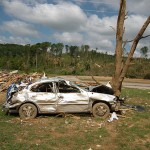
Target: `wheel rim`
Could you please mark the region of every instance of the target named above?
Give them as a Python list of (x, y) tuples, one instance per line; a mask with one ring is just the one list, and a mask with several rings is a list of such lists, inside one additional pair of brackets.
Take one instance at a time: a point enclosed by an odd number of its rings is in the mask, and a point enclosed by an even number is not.
[(100, 116), (104, 116), (107, 112), (107, 109), (103, 106), (100, 106), (96, 107), (96, 115)]
[(33, 116), (34, 112), (34, 108), (31, 106), (27, 106), (27, 105), (23, 107), (22, 110), (22, 114), (26, 117), (28, 118)]

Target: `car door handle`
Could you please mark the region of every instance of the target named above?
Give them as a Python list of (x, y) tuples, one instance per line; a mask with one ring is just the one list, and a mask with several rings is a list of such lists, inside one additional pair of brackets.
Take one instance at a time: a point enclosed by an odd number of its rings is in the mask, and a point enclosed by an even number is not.
[(60, 98), (65, 98), (62, 96), (57, 96)]

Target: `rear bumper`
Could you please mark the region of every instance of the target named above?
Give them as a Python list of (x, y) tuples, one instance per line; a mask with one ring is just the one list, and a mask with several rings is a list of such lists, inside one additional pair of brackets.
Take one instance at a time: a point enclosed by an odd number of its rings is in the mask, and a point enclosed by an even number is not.
[(18, 104), (10, 105), (10, 104), (6, 102), (6, 104), (5, 102), (2, 106), (2, 111), (6, 113), (6, 114), (9, 113), (17, 113), (18, 111), (17, 107), (18, 109)]
[(6, 114), (9, 113), (9, 109), (6, 104), (5, 102), (2, 106), (2, 111), (6, 113)]

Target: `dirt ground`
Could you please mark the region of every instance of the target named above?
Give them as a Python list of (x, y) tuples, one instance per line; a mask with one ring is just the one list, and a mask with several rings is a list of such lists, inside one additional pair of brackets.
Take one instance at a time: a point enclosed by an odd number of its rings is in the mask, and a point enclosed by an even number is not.
[[(105, 150), (110, 149), (115, 150), (130, 149), (148, 150), (150, 147), (150, 139), (149, 116), (149, 112), (140, 113), (132, 111), (128, 111), (128, 113), (119, 117), (119, 120), (116, 120), (110, 123), (106, 120), (101, 120), (93, 117), (89, 114), (83, 115), (67, 115), (64, 117), (54, 115), (54, 116), (49, 115), (45, 116), (43, 115), (39, 116), (35, 119), (29, 120), (21, 120), (18, 115), (14, 115), (8, 116), (1, 114), (0, 119), (0, 136), (0, 144), (2, 147), (2, 149), (14, 149), (18, 150), (21, 149), (25, 150), (29, 149), (33, 150), (38, 149), (48, 149), (57, 150), (61, 149), (70, 150)], [(135, 103), (142, 104), (150, 105), (149, 100), (143, 102), (143, 100), (132, 99)], [(0, 96), (0, 105), (5, 101), (6, 93), (1, 91)]]
[(3, 103), (4, 102), (6, 97), (6, 93), (4, 92), (0, 92), (0, 103)]

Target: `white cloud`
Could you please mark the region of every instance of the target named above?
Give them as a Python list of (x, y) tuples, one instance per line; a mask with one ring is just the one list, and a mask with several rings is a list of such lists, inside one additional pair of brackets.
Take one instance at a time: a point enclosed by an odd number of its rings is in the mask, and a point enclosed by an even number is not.
[(149, 16), (150, 12), (149, 14), (150, 5), (150, 1), (148, 0), (135, 0), (137, 1), (133, 0), (127, 0), (127, 8), (129, 12), (131, 12), (142, 15)]
[(99, 36), (107, 37), (107, 39), (110, 35), (114, 35), (115, 33), (115, 31), (111, 28), (115, 28), (116, 26), (116, 22), (117, 16), (108, 17), (100, 18), (96, 15), (92, 15), (88, 18), (85, 28), (84, 26), (82, 30), (86, 31), (87, 32), (92, 34), (93, 33), (99, 34)]
[(114, 46), (113, 42), (115, 38), (115, 32), (112, 28), (112, 27), (115, 28), (116, 26), (116, 21), (117, 17), (116, 16), (100, 18), (96, 15), (91, 15), (88, 19), (88, 20), (85, 27), (81, 30), (85, 32), (84, 41), (85, 42), (93, 48), (98, 48), (100, 52), (102, 50), (106, 52), (114, 51)]
[(46, 3), (47, 3), (47, 0), (13, 0), (16, 1), (20, 1), (29, 5), (35, 5), (41, 3), (39, 4)]
[[(103, 51), (111, 53), (115, 51), (115, 28), (116, 28), (117, 16), (109, 16), (105, 17), (99, 16), (95, 14), (94, 15), (90, 14), (86, 15), (79, 6), (71, 3), (63, 2), (60, 0), (53, 1), (56, 3), (54, 4), (50, 4), (46, 3), (46, 0), (32, 0), (34, 1), (28, 0), (27, 1), (21, 0), (3, 0), (3, 5), (7, 14), (12, 15), (16, 19), (22, 20), (25, 22), (17, 21), (11, 21), (5, 23), (5, 31), (8, 31), (15, 35), (22, 35), (29, 36), (39, 34), (33, 27), (35, 25), (42, 27), (48, 26), (51, 31), (49, 36), (47, 39), (51, 36), (51, 38), (55, 39), (57, 42), (61, 42), (72, 45), (76, 44), (77, 45), (88, 44), (92, 48), (97, 48), (101, 51)], [(125, 39), (130, 40), (134, 38), (145, 21), (147, 17), (146, 16), (149, 12), (150, 5), (148, 0), (142, 0), (144, 1), (137, 0), (136, 2), (132, 0), (127, 0), (127, 10), (135, 15), (129, 13), (128, 19), (125, 22), (126, 31), (125, 32)], [(96, 5), (101, 5), (106, 11), (110, 10), (115, 11), (119, 9), (119, 0), (103, 0), (101, 1), (97, 0), (91, 1)], [(140, 41), (136, 52), (138, 55), (139, 49), (143, 46), (149, 46), (149, 37)], [(147, 28), (145, 35), (150, 33), (150, 27)]]
[[(132, 15), (128, 17), (125, 22), (125, 38), (129, 40), (132, 40), (136, 35), (139, 31), (143, 25), (147, 18), (148, 17), (137, 15)], [(150, 34), (150, 27), (149, 25), (144, 34), (145, 35), (146, 35)]]
[[(99, 51), (102, 51), (110, 53), (114, 53), (115, 51), (115, 45), (116, 35), (115, 31), (116, 26), (117, 16), (106, 17), (100, 18), (96, 15), (91, 15), (87, 20), (86, 25), (81, 27), (80, 32), (76, 33), (73, 33), (65, 32), (58, 34), (60, 33), (55, 34), (54, 36), (57, 40), (65, 43), (81, 45), (83, 44), (87, 44), (90, 45), (91, 48), (98, 48)], [(126, 40), (126, 39), (130, 40), (134, 38), (140, 29), (146, 19), (146, 17), (134, 15), (130, 16), (129, 16), (125, 23), (126, 29), (126, 31), (124, 39)], [(139, 44), (145, 46), (149, 44), (149, 39), (147, 38), (145, 39), (140, 41)], [(148, 26), (148, 28), (146, 31), (147, 34), (150, 33), (150, 29)], [(139, 52), (139, 48), (141, 48), (142, 47), (138, 45), (136, 54), (137, 53)], [(113, 30), (112, 28), (113, 26)]]
[[(127, 7), (126, 9), (128, 13), (129, 11), (129, 15), (131, 13), (138, 14), (142, 15), (149, 16), (149, 12), (150, 4), (149, 0), (127, 0), (126, 3)], [(89, 0), (92, 4), (93, 2), (93, 6), (95, 6), (97, 8), (101, 8), (100, 6), (107, 8), (112, 10), (113, 7), (114, 10), (118, 10), (119, 9), (120, 1), (121, 0), (100, 0), (102, 1), (98, 0)]]
[(11, 36), (7, 37), (3, 36), (0, 36), (0, 43), (10, 43), (19, 44), (23, 45), (31, 43), (31, 40), (27, 38), (15, 37)]
[(26, 36), (37, 37), (39, 34), (33, 27), (32, 25), (26, 23), (21, 21), (14, 20), (12, 21), (8, 21), (3, 23), (1, 28), (0, 29), (4, 31), (6, 31), (10, 33), (15, 36)]
[(58, 40), (67, 44), (77, 44), (77, 45), (82, 43), (83, 42), (83, 38), (82, 34), (78, 33), (73, 33), (65, 32), (61, 34), (58, 33), (54, 34), (54, 38)]
[(48, 3), (41, 4), (39, 3), (34, 6), (27, 5), (24, 3), (20, 1), (10, 1), (12, 2), (7, 1), (3, 1), (3, 4), (7, 13), (13, 15), (13, 16), (22, 20), (34, 23), (50, 26), (48, 27), (59, 30), (63, 30), (70, 31), (79, 29), (81, 25), (83, 25), (86, 19), (86, 16), (80, 7), (71, 3), (60, 3), (55, 5), (53, 4), (46, 4)]

